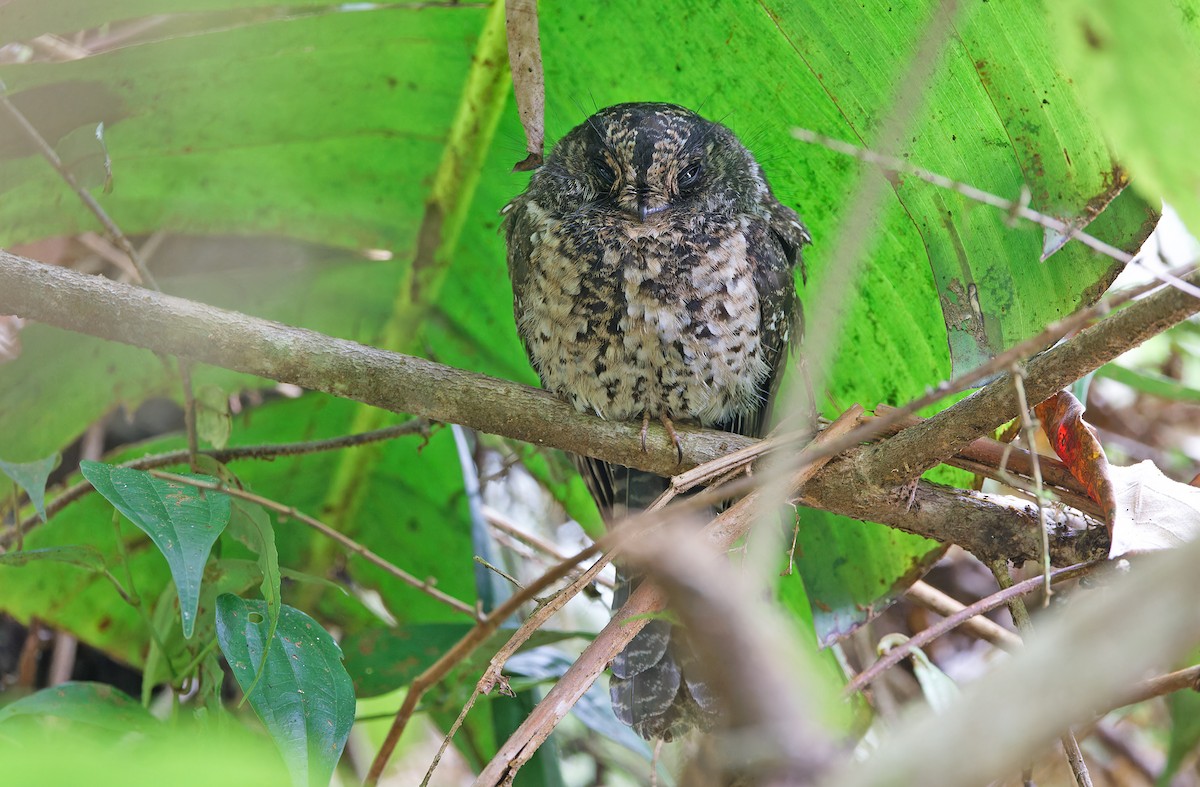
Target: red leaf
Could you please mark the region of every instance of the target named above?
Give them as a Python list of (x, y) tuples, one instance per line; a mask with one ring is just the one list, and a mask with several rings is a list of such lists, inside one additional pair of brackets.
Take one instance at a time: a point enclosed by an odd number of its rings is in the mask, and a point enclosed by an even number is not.
[(1111, 534), (1116, 501), (1108, 460), (1093, 430), (1083, 419), (1084, 406), (1069, 391), (1061, 391), (1035, 407), (1035, 412), (1056, 453), (1077, 480), (1083, 485), (1089, 496), (1101, 506)]

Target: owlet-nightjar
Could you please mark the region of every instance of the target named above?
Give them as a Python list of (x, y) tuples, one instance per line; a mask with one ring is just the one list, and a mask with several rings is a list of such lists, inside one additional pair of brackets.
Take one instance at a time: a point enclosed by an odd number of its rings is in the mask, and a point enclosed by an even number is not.
[[(804, 273), (800, 250), (811, 238), (795, 212), (778, 201), (754, 158), (729, 129), (682, 107), (661, 103), (626, 103), (600, 110), (564, 136), (532, 178), (525, 192), (504, 207), (505, 227), (518, 331), (544, 388), (583, 411), (610, 420), (685, 422), (761, 437), (789, 346), (803, 329), (793, 270)], [(666, 620), (652, 620), (612, 663), (611, 697), (618, 717), (645, 737), (669, 739), (695, 726), (709, 728), (716, 714), (715, 699), (699, 678), (684, 630)], [(608, 522), (650, 504), (667, 486), (664, 478), (579, 456), (576, 463)], [(614, 610), (622, 606), (636, 580), (622, 580), (614, 597)]]

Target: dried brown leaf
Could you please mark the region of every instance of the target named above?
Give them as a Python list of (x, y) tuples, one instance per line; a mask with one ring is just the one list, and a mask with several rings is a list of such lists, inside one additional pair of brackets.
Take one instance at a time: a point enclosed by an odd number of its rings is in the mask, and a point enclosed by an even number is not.
[(1077, 398), (1067, 391), (1061, 391), (1035, 407), (1035, 412), (1056, 453), (1073, 475), (1084, 487), (1090, 498), (1100, 505), (1111, 533), (1114, 520), (1115, 498), (1108, 460), (1100, 443), (1093, 430), (1083, 419), (1084, 408)]

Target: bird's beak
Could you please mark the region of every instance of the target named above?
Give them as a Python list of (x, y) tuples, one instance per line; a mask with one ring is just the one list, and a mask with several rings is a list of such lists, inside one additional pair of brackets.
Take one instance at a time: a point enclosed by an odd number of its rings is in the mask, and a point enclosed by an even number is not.
[(645, 223), (648, 217), (665, 209), (668, 206), (664, 205), (653, 206), (648, 205), (645, 197), (640, 197), (638, 203), (638, 214), (640, 222)]

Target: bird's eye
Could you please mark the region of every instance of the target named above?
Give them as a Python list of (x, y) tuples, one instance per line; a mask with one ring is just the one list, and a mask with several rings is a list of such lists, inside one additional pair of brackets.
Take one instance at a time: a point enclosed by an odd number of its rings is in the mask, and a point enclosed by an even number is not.
[(682, 191), (686, 191), (695, 188), (700, 182), (703, 172), (703, 166), (698, 162), (692, 164), (682, 171), (678, 178), (678, 188)]
[(595, 163), (595, 173), (597, 178), (605, 189), (611, 189), (616, 181), (616, 176), (613, 170), (606, 161), (602, 159), (598, 159)]

